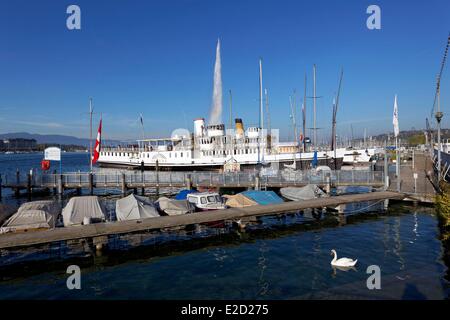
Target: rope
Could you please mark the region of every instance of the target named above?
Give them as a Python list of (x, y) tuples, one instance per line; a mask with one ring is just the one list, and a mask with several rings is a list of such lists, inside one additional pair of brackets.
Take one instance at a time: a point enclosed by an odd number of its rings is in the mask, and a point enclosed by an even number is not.
[(365, 207), (355, 210), (347, 212), (344, 212), (348, 214), (355, 213), (362, 211), (375, 205), (383, 201), (385, 201), (384, 198), (383, 200), (379, 200)]

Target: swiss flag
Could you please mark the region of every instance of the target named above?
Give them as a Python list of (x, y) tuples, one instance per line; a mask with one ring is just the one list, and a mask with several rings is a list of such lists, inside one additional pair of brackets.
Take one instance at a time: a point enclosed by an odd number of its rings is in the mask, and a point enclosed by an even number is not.
[(97, 137), (93, 154), (92, 159), (92, 164), (95, 164), (99, 158), (101, 147), (101, 137), (102, 123), (102, 119), (100, 119), (100, 123), (99, 124)]

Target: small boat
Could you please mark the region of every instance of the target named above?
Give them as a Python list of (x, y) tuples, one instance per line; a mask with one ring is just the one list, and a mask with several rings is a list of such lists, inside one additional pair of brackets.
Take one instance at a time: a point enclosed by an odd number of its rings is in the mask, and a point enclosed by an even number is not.
[(170, 199), (166, 197), (160, 197), (155, 203), (161, 211), (170, 216), (177, 215), (181, 215), (193, 212), (195, 208), (194, 207), (191, 203), (186, 200), (180, 200)]
[(63, 221), (65, 227), (76, 225), (82, 225), (105, 221), (106, 219), (105, 213), (106, 209), (97, 196), (79, 196), (75, 197), (72, 197), (62, 211)]
[(271, 191), (266, 191), (250, 190), (239, 193), (235, 195), (231, 195), (223, 196), (227, 199), (225, 204), (230, 207), (239, 207), (239, 208), (256, 205), (265, 205), (276, 204), (284, 202), (283, 199), (278, 196), (275, 192)]
[(149, 198), (132, 194), (131, 194), (126, 197), (116, 201), (116, 216), (118, 221), (134, 220), (141, 219), (156, 217), (160, 216), (157, 210), (156, 206)]
[(310, 200), (316, 198), (323, 197), (327, 197), (326, 193), (322, 190), (315, 184), (310, 184), (303, 187), (292, 187), (280, 188), (280, 192), (283, 197), (289, 200), (295, 201)]
[(202, 211), (213, 210), (225, 209), (226, 207), (221, 196), (215, 192), (204, 192), (200, 193), (191, 193), (187, 195), (187, 200), (191, 203), (198, 209)]
[(22, 232), (37, 231), (56, 227), (56, 222), (58, 217), (61, 213), (61, 206), (56, 201), (50, 200), (43, 200), (39, 201), (28, 202), (21, 205), (16, 213), (15, 213), (6, 220), (0, 229), (0, 234), (12, 232)]
[(182, 191), (181, 189), (175, 197), (176, 200), (187, 200), (188, 193), (189, 194), (193, 193), (197, 193), (197, 191), (196, 190), (183, 189)]

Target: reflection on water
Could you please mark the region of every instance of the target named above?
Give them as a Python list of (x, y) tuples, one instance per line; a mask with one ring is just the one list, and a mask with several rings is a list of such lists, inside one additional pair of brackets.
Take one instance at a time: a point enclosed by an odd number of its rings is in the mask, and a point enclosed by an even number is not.
[(351, 267), (335, 266), (332, 266), (333, 272), (333, 277), (334, 279), (337, 275), (337, 270), (345, 272), (347, 272), (351, 270), (357, 272), (357, 271), (356, 267), (352, 266), (354, 267)]
[[(185, 242), (190, 248), (180, 249), (180, 243), (175, 243), (146, 234), (136, 238), (139, 243), (147, 244), (134, 251), (105, 252), (102, 256), (95, 256), (81, 263), (83, 290), (76, 292), (67, 290), (65, 269), (70, 262), (62, 262), (47, 269), (43, 267), (38, 272), (32, 268), (14, 268), (21, 271), (6, 278), (3, 271), (0, 285), (0, 299), (37, 298), (44, 296), (52, 298), (99, 299), (123, 298), (130, 299), (337, 299), (443, 299), (447, 294), (443, 277), (446, 269), (441, 261), (442, 249), (437, 236), (437, 222), (433, 215), (418, 209), (416, 213), (383, 215), (349, 216), (346, 225), (340, 226), (336, 223), (327, 227), (325, 219), (317, 222), (291, 223), (303, 218), (295, 214), (286, 220), (292, 224), (285, 225), (273, 218), (269, 218), (262, 224), (277, 221), (270, 227), (255, 228), (244, 233), (225, 234), (217, 231), (213, 241), (203, 237)], [(330, 251), (334, 247), (341, 255), (358, 259), (358, 267), (348, 270), (332, 269)], [(376, 264), (382, 269), (381, 290), (368, 290), (366, 286), (366, 267)], [(180, 239), (188, 238), (189, 234), (179, 234)], [(159, 249), (166, 245), (164, 253)], [(422, 230), (419, 238), (417, 230)], [(170, 242), (163, 246), (162, 241)]]
[[(309, 210), (280, 217), (264, 217), (261, 224), (252, 225), (244, 232), (205, 228), (197, 225), (191, 230), (180, 230), (164, 234), (142, 233), (110, 237), (110, 250), (96, 255), (88, 243), (80, 242), (59, 246), (46, 245), (39, 251), (15, 251), (11, 253), (0, 252), (0, 299), (48, 298), (54, 299), (281, 299), (441, 299), (448, 296), (448, 285), (444, 278), (446, 269), (441, 260), (442, 250), (435, 217), (423, 208), (408, 208), (406, 214), (391, 212), (382, 216), (383, 202), (350, 204), (342, 208), (344, 213), (324, 214), (320, 211)], [(66, 289), (66, 269), (68, 264), (79, 264), (82, 270), (82, 291), (70, 291)], [(359, 259), (356, 268), (347, 270), (332, 267), (330, 253), (333, 247), (343, 256)], [(0, 157), (0, 165), (12, 171), (18, 163), (27, 171), (34, 162), (39, 167), (40, 155), (23, 155), (20, 161), (13, 162)], [(371, 265), (378, 265), (381, 269), (381, 290), (368, 290), (366, 268)], [(64, 161), (66, 168), (81, 162), (88, 156), (81, 154)], [(29, 260), (19, 265), (10, 263), (18, 260)], [(344, 192), (360, 192), (349, 188)]]

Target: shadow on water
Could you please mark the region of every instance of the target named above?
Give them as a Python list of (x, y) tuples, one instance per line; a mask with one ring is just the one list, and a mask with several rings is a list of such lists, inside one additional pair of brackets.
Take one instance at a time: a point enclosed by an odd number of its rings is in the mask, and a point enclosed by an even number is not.
[[(95, 251), (92, 245), (85, 241), (77, 241), (71, 245), (63, 243), (7, 252), (3, 251), (0, 257), (0, 281), (16, 280), (45, 272), (58, 271), (64, 272), (68, 265), (75, 264), (86, 270), (119, 265), (135, 261), (144, 261), (149, 259), (180, 255), (197, 250), (232, 247), (247, 243), (254, 243), (259, 240), (282, 238), (300, 232), (316, 231), (322, 229), (343, 227), (377, 220), (384, 216), (400, 216), (409, 212), (408, 206), (396, 206), (395, 209), (384, 212), (370, 212), (354, 215), (346, 215), (344, 225), (340, 216), (328, 214), (324, 215), (314, 215), (315, 218), (305, 218), (308, 213), (289, 213), (282, 216), (269, 216), (261, 218), (258, 222), (248, 226), (243, 232), (231, 226), (223, 228), (192, 227), (164, 233), (150, 232), (142, 232), (119, 236), (110, 236), (108, 240), (108, 246), (101, 251)], [(260, 279), (263, 283), (263, 273)], [(19, 259), (25, 255), (26, 259)], [(6, 259), (12, 254), (9, 261)], [(263, 247), (260, 252), (265, 252)], [(263, 259), (260, 263), (264, 265)]]
[(414, 297), (415, 300), (425, 300), (428, 298), (420, 292), (417, 287), (417, 286), (411, 283), (407, 283), (405, 286), (404, 292), (402, 296), (402, 298), (403, 300), (410, 299), (410, 297)]

